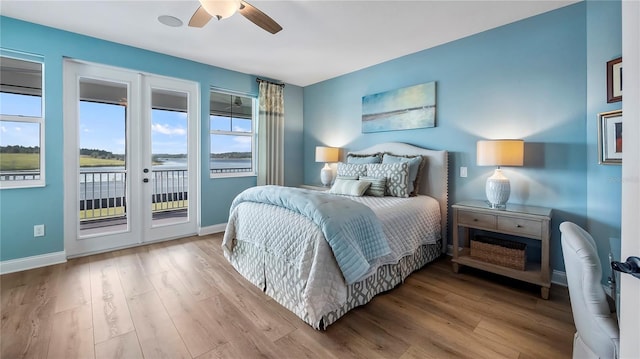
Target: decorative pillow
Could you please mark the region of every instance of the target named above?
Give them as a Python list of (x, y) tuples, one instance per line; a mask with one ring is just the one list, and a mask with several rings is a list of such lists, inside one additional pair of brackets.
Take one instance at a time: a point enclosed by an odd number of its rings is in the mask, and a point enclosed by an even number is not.
[(361, 164), (378, 163), (382, 163), (382, 153), (369, 154), (363, 155), (359, 154), (355, 154), (349, 153), (347, 156), (347, 163), (352, 164)]
[(390, 163), (407, 162), (409, 165), (409, 190), (410, 196), (414, 196), (418, 194), (420, 180), (425, 161), (422, 156), (418, 155), (414, 156), (406, 155), (408, 156), (394, 155), (389, 153), (385, 153), (383, 157), (382, 163)]
[(337, 166), (337, 176), (342, 176), (355, 177), (366, 176), (366, 164), (347, 164), (340, 162)]
[(380, 197), (384, 197), (385, 193), (386, 177), (376, 177), (364, 176), (360, 178), (361, 180), (371, 182), (371, 186), (366, 190), (365, 195), (370, 196)]
[(329, 191), (329, 193), (336, 194), (352, 196), (362, 196), (372, 183), (367, 181), (351, 180), (346, 180), (338, 178), (335, 181), (333, 185)]
[(367, 175), (371, 177), (386, 177), (385, 191), (385, 195), (404, 198), (409, 197), (409, 167), (407, 162), (397, 162), (399, 163), (366, 164)]

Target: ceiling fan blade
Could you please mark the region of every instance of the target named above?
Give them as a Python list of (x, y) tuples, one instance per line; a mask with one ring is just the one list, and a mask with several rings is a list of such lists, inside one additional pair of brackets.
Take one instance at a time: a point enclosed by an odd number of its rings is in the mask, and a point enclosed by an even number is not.
[(275, 34), (283, 29), (280, 25), (267, 15), (247, 2), (245, 1), (241, 1), (241, 6), (239, 10), (239, 13), (252, 22), (263, 29), (273, 34)]
[(199, 7), (193, 15), (190, 20), (188, 24), (188, 26), (192, 27), (196, 27), (200, 28), (207, 24), (212, 17), (202, 6), (199, 6)]

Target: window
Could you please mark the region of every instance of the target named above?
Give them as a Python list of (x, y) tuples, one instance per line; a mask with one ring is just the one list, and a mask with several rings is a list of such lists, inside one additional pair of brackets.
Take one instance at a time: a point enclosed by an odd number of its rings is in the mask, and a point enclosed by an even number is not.
[(248, 96), (212, 91), (210, 97), (210, 173), (212, 177), (252, 176), (256, 174), (255, 137), (255, 119), (256, 99)]
[(0, 188), (45, 186), (44, 168), (44, 121), (43, 98), (43, 65), (41, 59), (33, 57), (2, 50), (0, 57)]

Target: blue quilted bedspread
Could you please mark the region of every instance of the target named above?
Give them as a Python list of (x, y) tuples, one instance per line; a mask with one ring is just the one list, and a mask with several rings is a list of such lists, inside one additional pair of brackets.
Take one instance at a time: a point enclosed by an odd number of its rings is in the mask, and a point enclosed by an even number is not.
[(306, 216), (319, 226), (331, 248), (347, 284), (351, 284), (357, 281), (369, 270), (371, 261), (390, 253), (390, 249), (380, 223), (371, 209), (364, 205), (346, 198), (315, 191), (296, 188), (276, 186), (260, 186), (247, 189), (238, 195), (232, 203), (230, 213), (242, 202), (252, 202), (263, 203), (282, 207)]

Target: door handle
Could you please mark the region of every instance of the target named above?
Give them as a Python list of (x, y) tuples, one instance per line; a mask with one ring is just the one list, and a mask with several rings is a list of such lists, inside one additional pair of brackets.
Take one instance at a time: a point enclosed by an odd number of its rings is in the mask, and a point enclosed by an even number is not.
[(144, 183), (148, 183), (149, 181), (149, 179), (148, 178), (144, 178), (143, 181)]
[(615, 261), (611, 262), (612, 269), (620, 272), (629, 274), (635, 277), (640, 279), (640, 258), (638, 257), (631, 256), (627, 258), (626, 262), (619, 262)]
[(144, 168), (143, 171), (144, 173), (148, 173), (149, 172), (148, 168)]

